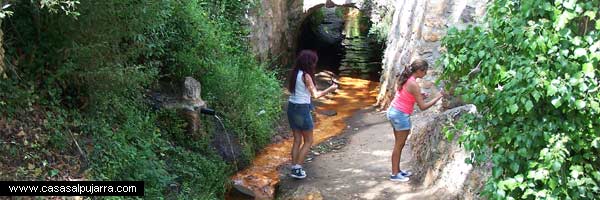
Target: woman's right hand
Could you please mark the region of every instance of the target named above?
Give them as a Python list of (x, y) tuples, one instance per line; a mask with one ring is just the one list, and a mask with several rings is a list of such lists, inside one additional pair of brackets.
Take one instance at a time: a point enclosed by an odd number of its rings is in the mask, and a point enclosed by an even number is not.
[(441, 89), (438, 94), (437, 96), (440, 98), (446, 95), (445, 91), (443, 90), (445, 89)]
[(338, 84), (334, 83), (330, 86), (331, 90), (335, 90), (338, 89)]

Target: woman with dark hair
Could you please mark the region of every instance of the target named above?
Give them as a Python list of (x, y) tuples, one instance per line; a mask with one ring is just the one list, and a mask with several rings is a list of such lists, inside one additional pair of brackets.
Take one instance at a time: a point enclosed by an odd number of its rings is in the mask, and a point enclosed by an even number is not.
[(405, 68), (396, 83), (396, 92), (390, 107), (387, 112), (387, 117), (390, 121), (394, 130), (395, 142), (391, 158), (392, 166), (392, 173), (390, 177), (390, 181), (397, 181), (404, 182), (409, 180), (409, 176), (413, 174), (408, 171), (400, 170), (400, 160), (402, 151), (411, 128), (410, 117), (413, 111), (415, 102), (421, 110), (425, 110), (429, 108), (442, 98), (443, 93), (441, 92), (429, 102), (424, 102), (423, 96), (426, 96), (420, 92), (421, 90), (415, 78), (422, 78), (427, 74), (428, 65), (426, 61), (418, 59)]
[(297, 57), (290, 75), (288, 88), (291, 94), (289, 101), (287, 113), (289, 123), (293, 133), (294, 141), (292, 148), (292, 165), (291, 176), (295, 178), (302, 179), (306, 177), (306, 173), (301, 166), (313, 142), (313, 130), (314, 126), (311, 112), (312, 106), (311, 101), (311, 97), (318, 98), (327, 94), (337, 89), (337, 84), (333, 84), (328, 88), (323, 91), (318, 91), (315, 86), (314, 77), (316, 65), (318, 60), (318, 56), (315, 52), (308, 50), (302, 50)]

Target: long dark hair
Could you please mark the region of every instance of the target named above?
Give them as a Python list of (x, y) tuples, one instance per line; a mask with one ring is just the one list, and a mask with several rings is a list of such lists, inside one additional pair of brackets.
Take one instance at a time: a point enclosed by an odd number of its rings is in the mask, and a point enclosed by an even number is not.
[(418, 70), (421, 70), (426, 71), (428, 68), (428, 63), (424, 60), (420, 59), (416, 59), (418, 60), (413, 61), (410, 65), (404, 68), (403, 72), (402, 72), (397, 80), (397, 86), (400, 90), (410, 77), (412, 75)]
[(295, 93), (296, 81), (299, 70), (301, 70), (305, 73), (309, 74), (314, 84), (315, 78), (314, 80), (315, 68), (316, 64), (318, 61), (318, 57), (316, 53), (314, 51), (310, 50), (302, 50), (297, 57), (295, 63), (293, 64), (293, 68), (290, 74), (289, 81), (288, 89), (291, 93)]

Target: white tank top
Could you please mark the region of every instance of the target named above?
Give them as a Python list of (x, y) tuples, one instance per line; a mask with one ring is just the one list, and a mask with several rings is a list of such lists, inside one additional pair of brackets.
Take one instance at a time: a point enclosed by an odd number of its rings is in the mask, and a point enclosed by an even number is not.
[(297, 74), (295, 87), (295, 91), (289, 98), (289, 102), (291, 102), (295, 104), (310, 104), (311, 102), (311, 96), (308, 89), (305, 84), (303, 78), (304, 72), (300, 70), (299, 70)]

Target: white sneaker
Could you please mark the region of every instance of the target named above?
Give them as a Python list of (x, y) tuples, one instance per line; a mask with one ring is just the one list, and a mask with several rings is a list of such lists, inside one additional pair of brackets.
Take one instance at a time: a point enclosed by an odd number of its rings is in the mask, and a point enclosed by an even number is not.
[(408, 171), (400, 170), (399, 174), (400, 174), (405, 177), (410, 177), (412, 174), (412, 172)]
[(306, 173), (302, 168), (298, 168), (296, 169), (292, 169), (291, 172), (290, 176), (294, 178), (301, 179), (307, 178), (306, 177)]
[(393, 176), (390, 176), (390, 180), (392, 181), (399, 182), (405, 182), (409, 181), (409, 178), (402, 175), (400, 174), (402, 173), (399, 173)]

